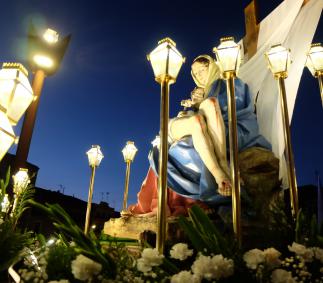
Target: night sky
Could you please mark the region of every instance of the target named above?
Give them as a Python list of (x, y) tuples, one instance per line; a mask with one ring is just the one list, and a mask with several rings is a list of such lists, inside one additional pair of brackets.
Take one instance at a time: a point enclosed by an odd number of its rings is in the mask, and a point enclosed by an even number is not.
[[(72, 39), (60, 69), (54, 76), (46, 78), (39, 107), (28, 161), (40, 167), (36, 186), (56, 191), (64, 187), (66, 194), (87, 200), (90, 170), (85, 152), (94, 144), (100, 145), (105, 156), (97, 172), (94, 187), (94, 201), (106, 200), (117, 209), (121, 209), (124, 186), (125, 166), (121, 151), (128, 140), (133, 140), (139, 150), (131, 168), (128, 204), (136, 202), (136, 195), (147, 172), (149, 164), (147, 157), (151, 143), (159, 130), (159, 117), (160, 87), (154, 80), (152, 69), (145, 56), (156, 46), (158, 41), (166, 36), (170, 37), (177, 43), (177, 47), (187, 60), (181, 70), (176, 84), (170, 87), (170, 117), (175, 116), (180, 109), (180, 100), (188, 98), (194, 84), (190, 74), (190, 66), (193, 59), (200, 54), (212, 54), (212, 47), (219, 45), (219, 39), (224, 36), (234, 36), (236, 41), (245, 35), (243, 9), (250, 0), (214, 1), (167, 1), (103, 1), (94, 0), (90, 1), (72, 0), (67, 1), (25, 0), (2, 1), (0, 16), (0, 62), (13, 61), (25, 63), (26, 36), (30, 20), (39, 29), (51, 28), (58, 31), (62, 37), (72, 33)], [(291, 129), (298, 185), (315, 184), (315, 169), (323, 176), (323, 112), (317, 82), (306, 69), (303, 74), (296, 102)], [(282, 1), (259, 0), (260, 18), (264, 17)], [(313, 42), (323, 42), (323, 22), (321, 18)], [(16, 134), (20, 134), (21, 123), (14, 129)], [(17, 146), (13, 146), (9, 152), (15, 153)]]

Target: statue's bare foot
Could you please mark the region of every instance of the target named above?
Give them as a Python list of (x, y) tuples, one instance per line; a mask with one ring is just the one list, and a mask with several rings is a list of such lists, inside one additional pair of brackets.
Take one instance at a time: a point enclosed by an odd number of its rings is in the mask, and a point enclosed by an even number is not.
[(223, 196), (231, 196), (232, 194), (232, 189), (230, 180), (223, 180), (221, 183), (221, 184), (218, 189), (219, 194)]
[(223, 174), (223, 175), (217, 178), (216, 177), (216, 181), (218, 185), (218, 193), (223, 196), (231, 196), (232, 192), (232, 187), (231, 183), (230, 178)]

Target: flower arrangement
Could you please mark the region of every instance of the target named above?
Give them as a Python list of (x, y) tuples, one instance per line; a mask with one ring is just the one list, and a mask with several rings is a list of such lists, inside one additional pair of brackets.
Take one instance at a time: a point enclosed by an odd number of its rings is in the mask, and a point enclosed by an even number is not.
[[(103, 236), (98, 238), (92, 230), (86, 236), (81, 228), (77, 226), (73, 219), (58, 204), (40, 204), (32, 201), (32, 191), (26, 188), (25, 194), (21, 193), (21, 197), (16, 203), (16, 213), (2, 212), (0, 228), (0, 270), (5, 271), (10, 265), (19, 273), (21, 283), (39, 282), (61, 283), (74, 282), (101, 282), (105, 283), (120, 282), (140, 283), (145, 282), (169, 282), (173, 283), (184, 282), (196, 283), (209, 282), (269, 282), (273, 283), (298, 282), (323, 282), (323, 237), (314, 220), (309, 221), (300, 213), (294, 230), (288, 231), (295, 234), (295, 241), (286, 245), (281, 243), (276, 245), (268, 244), (267, 247), (239, 248), (235, 242), (226, 231), (220, 231), (200, 207), (194, 206), (190, 209), (188, 218), (180, 217), (178, 222), (188, 238), (186, 243), (168, 243), (166, 251), (162, 256), (157, 250), (144, 243), (142, 247), (138, 242), (135, 250), (127, 246), (129, 240)], [(47, 241), (42, 235), (37, 235), (32, 232), (22, 233), (17, 227), (18, 217), (30, 205), (39, 209), (50, 218), (57, 230), (56, 239)], [(1, 182), (1, 190), (0, 201), (3, 201), (8, 180)], [(305, 228), (310, 221), (310, 230)]]

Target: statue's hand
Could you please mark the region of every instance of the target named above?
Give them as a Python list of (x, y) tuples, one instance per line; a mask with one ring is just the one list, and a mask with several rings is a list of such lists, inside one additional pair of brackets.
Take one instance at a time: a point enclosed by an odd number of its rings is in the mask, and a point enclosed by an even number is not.
[(181, 102), (181, 106), (186, 107), (184, 108), (189, 108), (193, 105), (193, 101), (190, 99), (186, 99), (188, 100), (182, 100)]
[(199, 105), (205, 98), (205, 94), (203, 89), (199, 88), (191, 92), (191, 97), (192, 105), (196, 106), (200, 106)]

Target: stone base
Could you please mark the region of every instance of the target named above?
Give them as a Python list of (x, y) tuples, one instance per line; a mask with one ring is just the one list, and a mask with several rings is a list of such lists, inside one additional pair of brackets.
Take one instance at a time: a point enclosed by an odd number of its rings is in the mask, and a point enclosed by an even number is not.
[[(146, 217), (142, 217), (132, 216), (126, 215), (119, 218), (111, 218), (109, 221), (105, 222), (103, 233), (111, 236), (123, 238), (127, 238), (141, 240), (143, 232), (148, 231), (155, 233), (157, 233), (157, 216)], [(181, 235), (177, 235), (177, 217), (169, 217), (167, 221), (168, 221), (168, 239), (179, 237)]]

